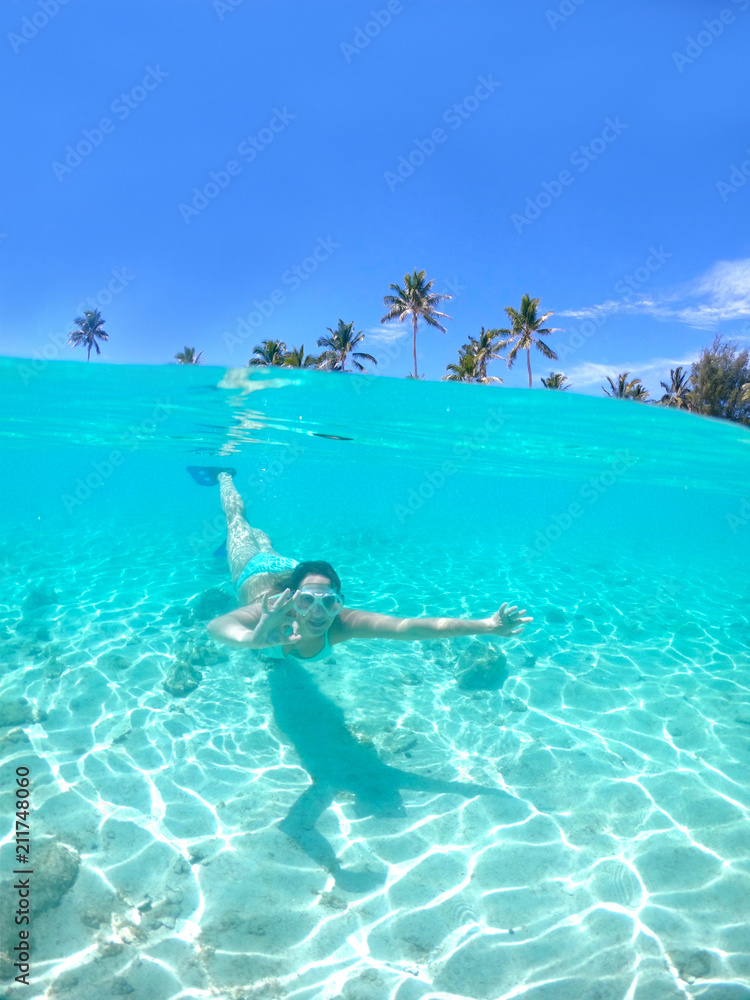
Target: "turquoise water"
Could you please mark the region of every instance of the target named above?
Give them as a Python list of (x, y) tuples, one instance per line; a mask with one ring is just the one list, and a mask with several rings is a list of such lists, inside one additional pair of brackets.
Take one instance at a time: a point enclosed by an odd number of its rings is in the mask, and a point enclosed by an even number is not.
[[(4, 476), (0, 510), (0, 633), (5, 810), (14, 767), (32, 770), (32, 849), (39, 859), (31, 986), (6, 995), (98, 998), (131, 994), (139, 1000), (273, 998), (376, 1000), (525, 997), (529, 1000), (734, 1000), (750, 996), (750, 573), (750, 433), (746, 428), (636, 404), (557, 393), (271, 370), (21, 363), (0, 360)], [(332, 659), (275, 672), (250, 653), (221, 647), (207, 636), (204, 622), (233, 603), (226, 563), (213, 555), (224, 539), (217, 489), (196, 486), (186, 465), (232, 465), (250, 517), (286, 556), (327, 559), (339, 570), (348, 605), (401, 616), (487, 617), (505, 600), (528, 609), (535, 620), (520, 637), (352, 642), (337, 647)], [(455, 671), (487, 662), (502, 674), (497, 690), (459, 688)], [(177, 664), (199, 681), (189, 693), (164, 690)], [(335, 878), (314, 857), (321, 840), (339, 861)], [(293, 807), (311, 784), (313, 806), (301, 822)], [(9, 871), (12, 845), (5, 836), (2, 869)]]

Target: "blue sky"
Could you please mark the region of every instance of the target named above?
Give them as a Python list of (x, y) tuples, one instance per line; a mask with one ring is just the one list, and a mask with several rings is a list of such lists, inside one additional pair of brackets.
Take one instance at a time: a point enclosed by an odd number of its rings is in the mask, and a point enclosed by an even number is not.
[[(452, 293), (446, 335), (426, 329), (419, 334), (420, 370), (436, 380), (470, 334), (507, 324), (504, 309), (528, 293), (553, 312), (551, 344), (562, 356), (556, 364), (532, 357), (535, 385), (552, 367), (567, 372), (577, 391), (599, 394), (604, 375), (631, 369), (655, 392), (671, 366), (689, 363), (717, 331), (750, 343), (750, 114), (747, 109), (750, 0), (666, 0), (619, 5), (593, 0), (531, 0), (513, 6), (486, 0), (136, 0), (6, 0), (0, 13), (4, 134), (0, 353), (85, 360), (85, 352), (60, 346), (81, 308), (100, 307), (111, 339), (97, 362), (165, 364), (185, 345), (196, 346), (210, 365), (245, 365), (254, 345), (267, 337), (315, 350), (315, 341), (341, 318), (367, 333), (364, 349), (379, 358), (381, 374), (401, 377), (410, 370), (410, 331), (380, 324), (387, 287), (413, 268), (425, 269), (438, 291)], [(525, 363), (510, 371), (499, 361), (491, 369), (510, 386), (526, 385)]]

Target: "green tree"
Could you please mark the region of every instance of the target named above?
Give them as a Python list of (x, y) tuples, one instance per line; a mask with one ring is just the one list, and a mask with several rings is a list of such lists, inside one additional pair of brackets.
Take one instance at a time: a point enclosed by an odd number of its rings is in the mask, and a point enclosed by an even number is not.
[(665, 389), (665, 393), (661, 398), (660, 403), (670, 407), (691, 409), (692, 405), (691, 386), (690, 388), (691, 375), (681, 365), (676, 368), (670, 370), (670, 384), (661, 380), (660, 385)]
[(463, 345), (459, 352), (458, 363), (447, 364), (446, 370), (449, 374), (443, 376), (442, 380), (462, 381), (483, 384), (502, 383), (502, 379), (495, 376), (487, 376), (486, 371), (486, 364), (491, 358), (500, 357), (499, 353), (493, 353), (492, 339), (489, 335), (494, 331), (485, 331), (483, 327), (479, 338), (470, 338), (469, 343)]
[(177, 353), (174, 357), (179, 364), (190, 365), (196, 365), (201, 364), (202, 351), (196, 355), (195, 348), (186, 346), (182, 352)]
[(642, 402), (648, 399), (649, 394), (639, 378), (634, 378), (628, 382), (629, 372), (619, 373), (616, 385), (611, 378), (607, 377), (611, 391), (608, 391), (606, 387), (602, 386), (602, 390), (607, 396), (615, 398), (636, 400)]
[(260, 345), (256, 345), (253, 349), (253, 355), (248, 362), (248, 366), (282, 366), (287, 352), (286, 343), (276, 340), (264, 340)]
[(570, 388), (570, 384), (566, 385), (563, 383), (568, 382), (568, 378), (562, 373), (557, 373), (551, 372), (547, 379), (541, 377), (541, 381), (545, 389), (566, 391)]
[(321, 362), (328, 370), (344, 372), (347, 358), (350, 354), (354, 368), (361, 372), (366, 370), (361, 363), (361, 359), (377, 365), (376, 359), (368, 354), (354, 350), (365, 338), (365, 334), (361, 331), (354, 333), (353, 328), (354, 322), (347, 324), (340, 318), (336, 329), (328, 328), (330, 336), (321, 338), (316, 343), (325, 350), (321, 356)]
[(471, 349), (476, 357), (480, 369), (479, 374), (480, 380), (487, 380), (502, 383), (502, 379), (493, 376), (488, 378), (486, 369), (489, 362), (498, 359), (505, 360), (500, 353), (501, 347), (497, 339), (500, 331), (496, 329), (487, 330), (482, 327), (478, 338), (470, 337), (468, 344), (463, 345), (463, 349)]
[(421, 318), (429, 326), (436, 328), (445, 333), (445, 329), (437, 319), (441, 318), (452, 319), (448, 315), (435, 309), (440, 302), (451, 299), (451, 295), (432, 292), (434, 280), (426, 281), (426, 271), (419, 271), (415, 269), (413, 273), (404, 275), (404, 287), (392, 283), (389, 288), (394, 293), (384, 296), (384, 303), (389, 311), (381, 318), (381, 323), (396, 320), (403, 323), (408, 316), (411, 320), (413, 331), (413, 347), (414, 377), (418, 379), (416, 343), (418, 322)]
[(745, 385), (750, 382), (750, 353), (747, 348), (740, 351), (735, 341), (723, 341), (717, 334), (711, 347), (704, 348), (698, 360), (692, 364), (691, 379), (693, 388), (691, 396), (696, 412), (750, 424), (750, 401), (745, 395)]
[(316, 368), (320, 363), (320, 356), (310, 355), (305, 355), (304, 350), (304, 344), (297, 348), (292, 348), (286, 352), (282, 366), (288, 368)]
[(511, 329), (501, 329), (496, 332), (508, 337), (497, 346), (503, 348), (513, 343), (507, 359), (509, 368), (513, 367), (518, 350), (525, 350), (527, 354), (527, 365), (530, 389), (532, 386), (532, 376), (530, 360), (530, 351), (532, 346), (537, 348), (546, 357), (551, 360), (557, 360), (557, 354), (540, 338), (556, 332), (556, 328), (544, 328), (543, 325), (554, 312), (549, 312), (540, 317), (537, 314), (540, 298), (532, 299), (527, 295), (523, 295), (520, 310), (509, 307), (504, 308), (512, 324)]
[(78, 329), (69, 334), (69, 343), (70, 347), (81, 346), (88, 347), (87, 360), (89, 360), (92, 347), (96, 350), (98, 356), (101, 352), (97, 340), (108, 341), (109, 337), (103, 328), (104, 321), (99, 310), (86, 310), (83, 317), (76, 318), (74, 321)]

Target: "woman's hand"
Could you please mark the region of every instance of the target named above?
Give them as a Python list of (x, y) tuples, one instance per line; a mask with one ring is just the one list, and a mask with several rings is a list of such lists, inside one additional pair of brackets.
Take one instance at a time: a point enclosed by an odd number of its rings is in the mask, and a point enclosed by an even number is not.
[(251, 640), (253, 648), (263, 648), (280, 645), (286, 643), (295, 643), (300, 641), (301, 637), (296, 628), (296, 623), (289, 613), (293, 611), (292, 604), (293, 594), (287, 589), (274, 598), (272, 606), (266, 593), (263, 597), (261, 603), (260, 617), (253, 631)]
[(522, 632), (526, 623), (533, 621), (533, 617), (521, 617), (527, 614), (525, 609), (519, 611), (517, 606), (508, 607), (507, 602), (502, 604), (498, 611), (487, 620), (489, 628), (487, 633), (505, 636), (516, 635)]

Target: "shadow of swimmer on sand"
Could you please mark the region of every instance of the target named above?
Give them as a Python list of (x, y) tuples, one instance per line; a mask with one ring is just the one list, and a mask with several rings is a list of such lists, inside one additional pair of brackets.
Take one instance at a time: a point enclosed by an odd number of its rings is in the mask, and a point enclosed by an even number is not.
[(380, 760), (374, 747), (360, 743), (347, 728), (342, 710), (322, 693), (311, 676), (299, 662), (291, 659), (269, 670), (269, 678), (276, 724), (294, 747), (304, 768), (312, 778), (312, 784), (303, 791), (279, 826), (309, 857), (334, 876), (338, 888), (351, 892), (368, 892), (383, 886), (387, 871), (354, 871), (341, 866), (331, 845), (315, 828), (318, 820), (340, 792), (347, 791), (355, 794), (355, 809), (358, 816), (406, 817), (406, 813), (401, 794), (404, 790), (458, 794), (466, 798), (487, 795), (504, 801), (513, 798), (503, 791), (461, 782), (442, 781), (400, 770), (385, 764)]

